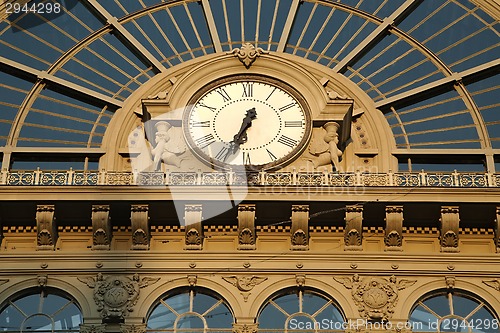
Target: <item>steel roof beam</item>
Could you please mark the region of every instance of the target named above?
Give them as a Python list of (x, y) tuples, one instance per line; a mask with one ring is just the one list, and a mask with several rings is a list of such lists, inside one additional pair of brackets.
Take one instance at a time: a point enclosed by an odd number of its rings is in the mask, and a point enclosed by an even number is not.
[(120, 23), (117, 18), (113, 16), (96, 0), (85, 0), (91, 7), (101, 18), (104, 21), (108, 24), (113, 27), (114, 31), (124, 44), (132, 50), (146, 65), (150, 65), (154, 67), (158, 72), (164, 72), (167, 70), (159, 60), (153, 55)]
[(348, 66), (364, 55), (370, 48), (387, 34), (387, 32), (392, 25), (396, 24), (405, 18), (408, 13), (417, 5), (422, 1), (420, 0), (407, 0), (388, 17), (384, 19), (382, 23), (359, 44), (332, 69), (336, 72), (343, 72), (346, 68)]
[(82, 86), (71, 82), (48, 73), (45, 71), (38, 70), (6, 58), (1, 56), (0, 57), (0, 69), (29, 79), (33, 81), (40, 80), (50, 84), (55, 85), (58, 89), (54, 90), (68, 91), (71, 92), (71, 96), (76, 95), (83, 96), (84, 99), (101, 104), (105, 104), (120, 108), (123, 106), (123, 102), (114, 98), (108, 96)]
[(286, 47), (286, 44), (289, 38), (290, 33), (293, 25), (293, 23), (297, 14), (298, 8), (301, 2), (301, 0), (293, 0), (288, 15), (287, 19), (285, 23), (281, 37), (276, 51), (279, 52), (284, 52)]
[(410, 90), (393, 96), (375, 103), (375, 108), (385, 108), (397, 104), (404, 104), (410, 101), (412, 101), (423, 95), (427, 96), (432, 92), (436, 93), (442, 90), (448, 86), (452, 86), (459, 81), (473, 81), (488, 74), (497, 72), (500, 68), (500, 58), (486, 63), (485, 63), (459, 73), (453, 73), (452, 75), (435, 81)]
[(222, 49), (218, 33), (213, 15), (210, 5), (209, 0), (201, 0), (201, 3), (202, 7), (207, 23), (209, 31), (214, 47), (215, 52), (217, 53), (222, 52)]

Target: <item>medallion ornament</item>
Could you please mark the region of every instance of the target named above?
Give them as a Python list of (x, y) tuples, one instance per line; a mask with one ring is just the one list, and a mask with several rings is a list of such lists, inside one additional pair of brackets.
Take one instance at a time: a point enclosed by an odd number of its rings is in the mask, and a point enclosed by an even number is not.
[(94, 289), (94, 299), (97, 305), (97, 310), (101, 313), (101, 317), (106, 320), (126, 317), (128, 313), (133, 311), (133, 308), (137, 302), (140, 293), (140, 289), (157, 282), (160, 278), (144, 277), (141, 279), (138, 274), (134, 274), (132, 278), (124, 276), (103, 276), (100, 272), (96, 277), (78, 278), (79, 281)]
[(342, 277), (333, 277), (336, 281), (344, 285), (347, 289), (351, 289), (351, 294), (358, 308), (361, 317), (366, 319), (387, 321), (391, 318), (397, 303), (399, 291), (415, 284), (417, 280), (400, 279), (398, 282), (394, 275), (388, 279), (377, 277), (369, 277), (362, 279), (356, 274), (352, 278)]
[(268, 52), (259, 47), (256, 47), (250, 43), (244, 43), (241, 48), (235, 48), (227, 54), (231, 54), (235, 55), (246, 68), (249, 69), (253, 63), (257, 58), (263, 54), (267, 54)]

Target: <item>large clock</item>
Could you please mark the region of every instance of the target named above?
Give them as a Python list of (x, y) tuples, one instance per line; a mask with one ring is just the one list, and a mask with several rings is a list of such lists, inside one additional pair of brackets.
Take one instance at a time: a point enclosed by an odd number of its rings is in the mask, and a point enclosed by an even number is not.
[(303, 150), (309, 139), (311, 131), (310, 113), (306, 103), (299, 93), (287, 84), (272, 78), (255, 75), (240, 75), (221, 79), (206, 86), (195, 94), (191, 99), (183, 117), (184, 134), (189, 145), (197, 156), (212, 165), (227, 168), (238, 166), (243, 166), (248, 169), (269, 169), (284, 165), (292, 160)]

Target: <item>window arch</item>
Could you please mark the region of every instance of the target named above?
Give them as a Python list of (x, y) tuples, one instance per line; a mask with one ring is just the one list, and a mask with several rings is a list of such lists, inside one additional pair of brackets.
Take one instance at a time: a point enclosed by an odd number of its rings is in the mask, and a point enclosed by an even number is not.
[(82, 313), (75, 300), (68, 294), (56, 289), (46, 288), (48, 289), (37, 290), (33, 289), (14, 296), (9, 299), (0, 308), (0, 331), (17, 332), (79, 332), (79, 326), (82, 322)]
[(409, 321), (414, 332), (468, 332), (497, 333), (499, 330), (499, 321), (489, 305), (483, 300), (466, 292), (453, 290), (454, 291), (442, 291), (434, 292), (425, 296), (415, 304), (411, 313)]
[(226, 301), (220, 296), (208, 290), (199, 288), (193, 289), (186, 289), (182, 288), (169, 293), (162, 297), (152, 309), (147, 320), (147, 329), (151, 332), (159, 332), (192, 333), (201, 332), (205, 333), (214, 332), (232, 332), (232, 326), (234, 322), (234, 317)]
[(305, 332), (318, 332), (336, 330), (342, 330), (345, 318), (335, 301), (332, 298), (312, 289), (292, 288), (280, 292), (271, 297), (262, 308), (258, 317), (259, 329), (263, 332), (292, 332), (296, 331)]

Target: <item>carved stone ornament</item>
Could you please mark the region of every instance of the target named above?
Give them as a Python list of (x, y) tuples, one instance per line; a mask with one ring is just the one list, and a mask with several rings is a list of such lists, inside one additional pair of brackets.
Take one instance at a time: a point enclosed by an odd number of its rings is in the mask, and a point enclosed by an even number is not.
[(120, 333), (145, 333), (147, 328), (147, 325), (145, 324), (120, 324)]
[(192, 204), (194, 205), (185, 205), (185, 215), (184, 220), (186, 225), (185, 232), (185, 249), (190, 250), (201, 250), (203, 245), (203, 236), (202, 215), (202, 205)]
[(495, 228), (495, 241), (497, 253), (500, 253), (500, 207), (497, 207), (496, 210)]
[(386, 224), (384, 242), (386, 247), (385, 250), (388, 251), (402, 251), (402, 243), (403, 213), (403, 206), (386, 206)]
[(139, 297), (140, 289), (157, 282), (160, 278), (144, 277), (141, 279), (138, 274), (134, 274), (132, 278), (124, 276), (109, 276), (105, 277), (99, 272), (96, 277), (78, 278), (79, 281), (94, 289), (94, 299), (97, 305), (97, 310), (101, 313), (101, 317), (106, 320), (111, 319), (121, 319), (127, 316), (130, 311), (131, 313)]
[(305, 285), (306, 279), (305, 275), (296, 275), (296, 283), (299, 288), (303, 287)]
[(446, 287), (449, 289), (453, 289), (455, 288), (455, 284), (456, 278), (453, 276), (446, 276), (445, 279)]
[(145, 250), (149, 249), (150, 243), (149, 223), (148, 210), (148, 205), (131, 205), (131, 214), (132, 236), (132, 250)]
[(93, 243), (92, 250), (109, 250), (110, 248), (112, 227), (109, 215), (110, 209), (110, 205), (92, 205), (92, 221), (93, 239)]
[(235, 333), (257, 333), (258, 331), (258, 324), (233, 324), (233, 327), (232, 332)]
[(291, 239), (291, 250), (308, 250), (309, 238), (308, 232), (309, 226), (308, 224), (309, 220), (309, 205), (292, 205), (292, 214), (291, 219), (292, 223), (291, 232), (292, 232)]
[(188, 283), (190, 287), (195, 287), (197, 283), (197, 276), (195, 275), (188, 275), (187, 278)]
[(47, 286), (48, 279), (47, 275), (38, 275), (37, 278), (38, 285), (43, 288)]
[(500, 292), (500, 279), (494, 279), (490, 280), (483, 280), (482, 282), (488, 286)]
[(394, 275), (388, 279), (377, 277), (369, 277), (362, 279), (356, 274), (352, 278), (342, 277), (333, 277), (336, 281), (344, 285), (347, 289), (351, 289), (351, 295), (358, 308), (360, 316), (365, 319), (387, 321), (392, 317), (398, 298), (398, 292), (416, 283), (416, 280), (410, 280), (402, 279), (398, 281)]
[(8, 282), (10, 280), (8, 279), (0, 279), (0, 285), (2, 285)]
[(441, 207), (440, 230), (440, 243), (442, 252), (459, 252), (458, 244), (459, 242), (459, 206), (443, 206)]
[(255, 204), (239, 204), (238, 207), (238, 250), (251, 250), (255, 249), (255, 217), (256, 209)]
[(38, 205), (36, 211), (37, 235), (37, 250), (54, 250), (55, 244), (57, 240), (57, 231), (54, 214), (55, 212), (55, 205)]
[(222, 277), (222, 279), (236, 287), (241, 293), (243, 297), (245, 302), (248, 300), (248, 296), (250, 295), (250, 291), (256, 286), (267, 280), (267, 277), (261, 277), (253, 275), (251, 276), (232, 276)]
[(270, 53), (266, 51), (259, 47), (256, 48), (253, 44), (249, 43), (244, 43), (241, 48), (236, 48), (227, 53), (232, 54), (236, 56), (248, 70), (253, 63), (259, 55)]
[(346, 227), (344, 232), (344, 236), (345, 250), (355, 250), (357, 251), (362, 250), (362, 235), (363, 207), (353, 205), (355, 206), (346, 206), (346, 210), (345, 217)]
[(106, 325), (104, 324), (80, 324), (80, 328), (79, 332), (82, 333), (105, 333), (106, 329)]

